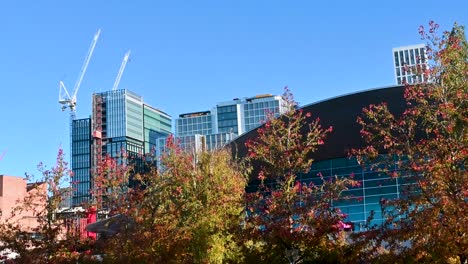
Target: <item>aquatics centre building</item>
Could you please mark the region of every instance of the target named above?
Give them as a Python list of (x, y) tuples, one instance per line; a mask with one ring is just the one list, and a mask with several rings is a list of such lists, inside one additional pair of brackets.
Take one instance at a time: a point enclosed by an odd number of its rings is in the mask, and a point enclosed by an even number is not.
[[(349, 177), (353, 175), (354, 179), (359, 181), (360, 185), (346, 191), (343, 195), (349, 198), (338, 201), (334, 201), (332, 206), (339, 207), (347, 216), (347, 221), (352, 222), (355, 231), (364, 230), (368, 224), (372, 225), (381, 223), (383, 219), (382, 212), (382, 201), (398, 198), (403, 194), (404, 186), (411, 184), (411, 178), (399, 177), (395, 178), (372, 169), (370, 164), (363, 166), (359, 165), (356, 159), (348, 157), (349, 150), (362, 147), (364, 143), (360, 133), (361, 127), (356, 121), (361, 114), (363, 109), (371, 104), (386, 102), (390, 111), (397, 116), (403, 113), (406, 107), (404, 96), (405, 87), (400, 85), (368, 90), (340, 96), (307, 105), (300, 108), (306, 113), (311, 112), (310, 122), (320, 117), (320, 124), (325, 128), (333, 125), (333, 132), (327, 136), (325, 142), (313, 156), (314, 162), (309, 172), (298, 176), (299, 180), (305, 183), (312, 182), (317, 185), (322, 184), (322, 179), (317, 175), (321, 174), (325, 180), (331, 177)], [(255, 137), (257, 133), (255, 129), (242, 135), (234, 140), (231, 145), (235, 156), (240, 157), (245, 156), (247, 152), (245, 145), (246, 141)], [(247, 189), (254, 190), (259, 182), (253, 176)], [(369, 215), (373, 215), (371, 223), (366, 223)]]

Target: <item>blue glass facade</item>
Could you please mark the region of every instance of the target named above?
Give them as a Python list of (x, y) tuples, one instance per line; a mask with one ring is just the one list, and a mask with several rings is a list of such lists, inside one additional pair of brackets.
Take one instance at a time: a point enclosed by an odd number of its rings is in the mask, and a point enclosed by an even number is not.
[[(321, 174), (326, 181), (333, 177), (351, 177), (359, 182), (358, 186), (351, 188), (343, 193), (342, 199), (338, 201), (333, 201), (333, 206), (340, 208), (342, 212), (347, 215), (347, 220), (355, 224), (355, 230), (365, 230), (366, 224), (371, 226), (380, 224), (384, 222), (382, 203), (389, 200), (400, 199), (412, 191), (415, 178), (409, 174), (402, 171), (397, 167), (400, 161), (395, 158), (393, 163), (386, 165), (387, 172), (399, 174), (398, 178), (381, 171), (382, 166), (378, 160), (364, 166), (358, 165), (356, 158), (337, 158), (329, 160), (316, 162), (312, 165), (311, 171), (308, 174), (300, 175), (300, 180), (307, 183), (312, 182), (317, 185), (321, 185), (322, 179), (317, 175)], [(366, 221), (372, 215), (371, 221), (367, 224)]]
[(223, 147), (234, 139), (235, 135), (236, 134), (230, 133), (217, 133), (219, 134), (204, 135), (205, 139), (206, 149), (211, 150), (213, 150), (218, 149)]
[(167, 114), (159, 110), (145, 104), (143, 106), (143, 113), (144, 135), (144, 143), (145, 153), (151, 153), (155, 151), (157, 146), (157, 140), (160, 138), (164, 138), (171, 134), (172, 124), (171, 117)]
[[(376, 163), (370, 164), (364, 166), (358, 165), (356, 158), (336, 158), (332, 159), (314, 162), (310, 171), (306, 174), (302, 174), (298, 175), (298, 180), (304, 184), (312, 184), (316, 186), (322, 185), (324, 181), (328, 181), (332, 180), (336, 177), (341, 178), (347, 178), (352, 177), (358, 184), (343, 192), (340, 200), (332, 201), (332, 206), (339, 208), (346, 216), (345, 221), (354, 223), (354, 231), (363, 231), (369, 226), (379, 225), (384, 221), (382, 214), (382, 202), (402, 198), (411, 190), (411, 186), (414, 182), (414, 178), (399, 171), (397, 167), (398, 161), (392, 165), (393, 171), (398, 173), (401, 177), (393, 177), (386, 173), (381, 172), (375, 167)], [(247, 191), (254, 191), (258, 185), (250, 183)], [(372, 217), (369, 223), (368, 220), (371, 215)]]
[(107, 125), (107, 137), (111, 138), (127, 136), (138, 140), (143, 141), (143, 102), (141, 97), (126, 90), (117, 90), (96, 95), (105, 98)]
[(89, 191), (91, 184), (90, 180), (91, 166), (91, 119), (89, 118), (73, 120), (72, 124), (71, 139), (72, 142), (71, 147), (71, 168), (73, 172), (72, 183), (72, 196), (73, 194), (72, 203), (75, 204), (79, 204), (88, 201), (89, 195)]
[(187, 115), (176, 120), (176, 135), (180, 137), (193, 135), (197, 134), (204, 135), (213, 134), (212, 116), (210, 112), (204, 112), (202, 113), (198, 113)]
[(269, 114), (273, 114), (277, 117), (279, 114), (284, 112), (285, 106), (282, 105), (284, 102), (282, 98), (278, 97), (279, 98), (273, 97), (268, 97), (266, 98), (262, 98), (246, 101), (248, 102), (243, 105), (244, 109), (244, 117), (245, 131), (249, 131), (257, 127), (263, 123), (267, 119)]
[(238, 107), (237, 103), (232, 105), (218, 106), (217, 109), (217, 121), (218, 133), (230, 133), (239, 134), (239, 128)]
[[(274, 96), (270, 94), (264, 94), (249, 98), (235, 99), (231, 101), (218, 103), (211, 111), (207, 111), (182, 114), (176, 120), (176, 137), (181, 137), (197, 135), (218, 135), (211, 137), (207, 137), (207, 140), (215, 141), (219, 141), (228, 134), (232, 140), (232, 135), (239, 136), (259, 126), (267, 119), (268, 115), (272, 113), (277, 117), (287, 109), (287, 102), (280, 96)], [(208, 146), (214, 145), (208, 142)]]
[(144, 170), (143, 154), (150, 152), (155, 147), (158, 138), (167, 136), (171, 130), (171, 117), (163, 112), (148, 105), (145, 105), (141, 96), (127, 90), (117, 90), (93, 94), (93, 116), (85, 121), (76, 120), (72, 134), (72, 169), (76, 175), (74, 184), (73, 205), (78, 205), (89, 201), (91, 197), (90, 192), (92, 188), (92, 173), (101, 160), (107, 155), (119, 159), (124, 151), (129, 156), (128, 162), (134, 166), (134, 171), (139, 172)]
[[(205, 150), (214, 150), (219, 149), (226, 146), (230, 142), (231, 142), (235, 135), (231, 133), (217, 133), (219, 134), (201, 135), (199, 134), (187, 136), (183, 136), (175, 137), (175, 141), (179, 146), (183, 150), (190, 153), (196, 153)], [(155, 152), (157, 159), (157, 165), (160, 166), (160, 158), (166, 149), (166, 143), (167, 137), (159, 137), (157, 141)]]

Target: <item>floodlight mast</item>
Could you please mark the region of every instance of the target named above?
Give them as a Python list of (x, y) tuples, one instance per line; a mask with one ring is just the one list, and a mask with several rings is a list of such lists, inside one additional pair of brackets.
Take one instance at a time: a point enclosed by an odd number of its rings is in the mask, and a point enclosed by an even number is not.
[(130, 49), (125, 55), (123, 59), (122, 63), (118, 72), (116, 79), (112, 88), (113, 92), (114, 91), (117, 89), (121, 79), (122, 75), (124, 71), (130, 55), (131, 51)]
[(62, 112), (67, 108), (71, 109), (70, 110), (71, 120), (75, 120), (75, 115), (77, 100), (77, 94), (80, 87), (88, 66), (101, 32), (101, 29), (98, 29), (93, 38), (92, 42), (85, 58), (85, 60), (79, 73), (78, 78), (74, 86), (71, 97), (63, 81), (60, 81), (59, 88), (59, 103), (62, 104)]

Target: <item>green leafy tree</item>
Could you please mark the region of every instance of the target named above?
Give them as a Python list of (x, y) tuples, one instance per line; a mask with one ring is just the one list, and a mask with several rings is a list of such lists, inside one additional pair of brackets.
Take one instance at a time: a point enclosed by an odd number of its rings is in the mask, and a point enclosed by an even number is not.
[[(401, 262), (464, 263), (468, 260), (468, 176), (466, 172), (468, 151), (467, 141), (468, 109), (468, 44), (466, 40), (463, 26), (455, 24), (452, 30), (445, 32), (440, 36), (437, 32), (438, 25), (431, 21), (428, 33), (421, 26), (420, 31), (422, 38), (428, 40), (428, 50), (429, 67), (419, 67), (411, 69), (416, 73), (425, 77), (428, 81), (406, 86), (405, 97), (407, 108), (401, 116), (394, 116), (388, 109), (386, 104), (372, 105), (365, 109), (362, 116), (358, 121), (362, 128), (361, 133), (367, 145), (364, 149), (354, 151), (362, 162), (375, 162), (382, 171), (409, 185), (402, 185), (403, 189), (401, 199), (381, 201), (387, 221), (380, 228), (370, 231), (364, 239), (372, 242), (368, 246), (373, 256), (394, 263), (400, 256)], [(376, 250), (382, 250), (376, 255)]]
[(162, 169), (158, 170), (154, 168), (149, 172), (136, 177), (138, 185), (128, 194), (132, 197), (126, 200), (130, 201), (130, 205), (120, 212), (135, 223), (125, 232), (121, 232), (106, 241), (107, 246), (104, 250), (108, 262), (171, 263), (221, 263), (240, 260), (241, 256), (234, 235), (242, 218), (243, 204), (243, 195), (246, 182), (242, 172), (232, 160), (230, 153), (225, 150), (209, 152), (202, 152), (195, 154), (183, 151), (172, 138), (168, 139), (166, 151), (162, 158)]
[(271, 114), (262, 127), (257, 130), (258, 136), (246, 143), (249, 162), (255, 166), (260, 185), (256, 191), (246, 194), (247, 215), (244, 230), (246, 255), (254, 260), (259, 258), (264, 262), (282, 263), (287, 260), (291, 263), (298, 263), (302, 261), (340, 261), (338, 251), (346, 245), (343, 221), (345, 217), (338, 208), (332, 208), (332, 201), (339, 199), (342, 192), (355, 182), (349, 178), (340, 179), (336, 177), (329, 180), (322, 178), (322, 184), (317, 185), (299, 182), (298, 175), (302, 173), (308, 173), (313, 162), (312, 155), (319, 146), (323, 145), (327, 134), (331, 132), (332, 127), (325, 129), (320, 126), (319, 119), (312, 119), (310, 113), (305, 113), (301, 110), (296, 110), (297, 106), (290, 91), (286, 88), (285, 95), (287, 111), (278, 118)]

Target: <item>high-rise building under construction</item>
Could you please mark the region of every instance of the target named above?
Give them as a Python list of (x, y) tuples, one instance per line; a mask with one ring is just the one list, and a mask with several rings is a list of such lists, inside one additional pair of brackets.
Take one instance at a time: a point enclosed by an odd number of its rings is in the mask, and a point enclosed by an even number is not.
[(72, 149), (71, 167), (74, 173), (72, 182), (73, 190), (72, 202), (74, 206), (88, 202), (91, 197), (91, 190), (93, 186), (93, 172), (100, 161), (108, 155), (115, 158), (119, 157), (124, 153), (133, 163), (136, 169), (141, 168), (143, 160), (142, 155), (152, 152), (156, 146), (158, 139), (166, 137), (171, 133), (171, 117), (162, 111), (145, 104), (142, 97), (128, 90), (113, 90), (92, 95), (92, 116), (88, 118), (73, 120), (71, 133)]

